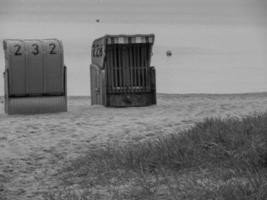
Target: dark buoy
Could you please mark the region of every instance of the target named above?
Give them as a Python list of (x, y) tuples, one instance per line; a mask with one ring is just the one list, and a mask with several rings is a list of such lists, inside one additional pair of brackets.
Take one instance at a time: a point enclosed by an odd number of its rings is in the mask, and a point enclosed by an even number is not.
[(169, 49), (166, 53), (166, 54), (168, 57), (172, 56), (172, 53)]
[(99, 23), (100, 21), (100, 19), (96, 19), (96, 22)]

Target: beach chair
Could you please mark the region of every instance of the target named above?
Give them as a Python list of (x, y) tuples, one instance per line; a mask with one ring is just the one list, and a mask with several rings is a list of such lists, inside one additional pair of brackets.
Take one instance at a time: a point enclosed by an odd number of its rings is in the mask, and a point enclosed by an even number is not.
[(5, 39), (3, 43), (5, 58), (4, 87), (5, 85), (5, 112), (8, 114), (36, 114), (41, 113), (62, 112), (67, 111), (67, 96), (66, 73), (66, 68), (64, 65), (62, 42), (56, 39), (30, 40)]
[(106, 106), (117, 107), (140, 106), (146, 106), (156, 104), (156, 88), (155, 67), (150, 66), (152, 53), (152, 48), (154, 41), (154, 34), (148, 34), (146, 35), (106, 35), (93, 41), (91, 53), (92, 63), (90, 66), (91, 90), (91, 105), (100, 104)]

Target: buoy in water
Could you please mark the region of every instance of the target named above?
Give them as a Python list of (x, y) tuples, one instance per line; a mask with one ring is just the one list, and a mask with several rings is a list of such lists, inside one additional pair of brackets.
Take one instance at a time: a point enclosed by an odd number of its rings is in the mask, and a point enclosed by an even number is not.
[(166, 53), (167, 56), (172, 56), (172, 53), (169, 49)]

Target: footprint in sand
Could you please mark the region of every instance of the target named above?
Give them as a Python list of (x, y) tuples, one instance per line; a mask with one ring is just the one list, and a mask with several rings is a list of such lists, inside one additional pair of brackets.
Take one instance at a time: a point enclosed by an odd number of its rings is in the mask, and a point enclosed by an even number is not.
[(3, 172), (8, 173), (10, 173), (14, 172), (14, 169), (10, 168), (12, 167), (7, 166), (4, 170), (3, 168)]
[(0, 142), (3, 141), (7, 141), (7, 137), (3, 136), (4, 137), (0, 137)]
[(33, 130), (32, 130), (28, 132), (31, 134), (33, 134), (37, 132)]
[(185, 124), (193, 124), (195, 122), (192, 120), (182, 120), (181, 122)]
[(23, 189), (21, 188), (15, 191), (16, 196), (17, 195), (21, 195), (25, 193), (26, 191)]
[(0, 175), (0, 183), (3, 183), (8, 182), (8, 179), (5, 175), (1, 174)]
[(3, 192), (5, 191), (5, 188), (3, 184), (0, 184), (0, 194), (2, 197), (1, 192)]

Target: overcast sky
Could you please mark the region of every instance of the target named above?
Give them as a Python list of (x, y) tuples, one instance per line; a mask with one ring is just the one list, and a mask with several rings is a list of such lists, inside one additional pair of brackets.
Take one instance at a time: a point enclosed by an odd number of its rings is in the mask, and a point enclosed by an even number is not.
[(104, 22), (117, 23), (163, 23), (218, 23), (258, 23), (266, 17), (266, 13), (263, 7), (267, 5), (265, 0), (144, 0), (140, 1), (130, 0), (1, 0), (0, 15), (1, 13), (1, 21), (23, 21), (27, 22), (34, 21), (79, 21), (89, 23), (95, 22), (95, 18), (101, 18)]
[[(108, 33), (116, 34), (155, 33), (156, 39), (153, 51), (152, 63), (157, 69), (157, 84), (158, 92), (177, 93), (226, 93), (267, 91), (267, 22), (267, 1), (263, 0), (144, 0), (140, 1), (134, 0), (0, 0), (0, 40), (7, 38), (57, 38), (63, 41), (65, 56), (65, 63), (68, 68), (68, 89), (70, 95), (89, 95), (90, 86), (89, 75), (90, 53), (91, 44), (94, 39)], [(4, 71), (3, 49), (0, 49), (0, 70)], [(167, 58), (165, 54), (167, 50), (173, 51), (173, 57)], [(0, 95), (3, 95), (3, 81), (1, 77), (0, 84)], [(96, 23), (96, 19), (100, 19), (100, 23)]]

